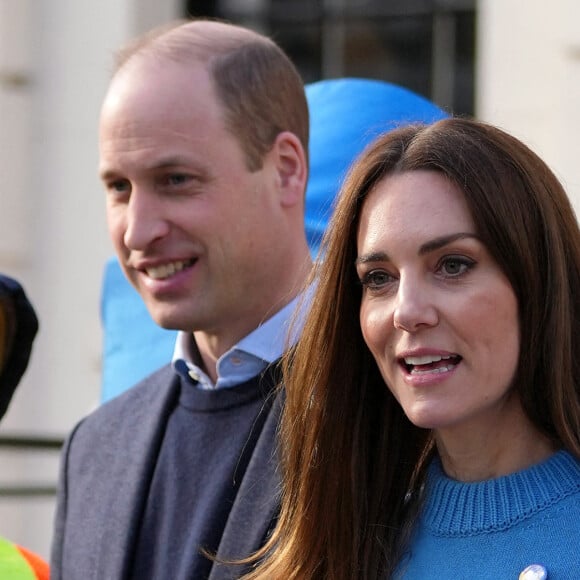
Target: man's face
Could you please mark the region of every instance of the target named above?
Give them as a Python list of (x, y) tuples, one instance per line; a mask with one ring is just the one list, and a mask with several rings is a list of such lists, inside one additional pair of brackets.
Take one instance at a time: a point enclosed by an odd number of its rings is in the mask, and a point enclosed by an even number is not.
[(251, 173), (247, 168), (243, 151), (237, 140), (224, 126), (223, 112), (210, 78), (203, 66), (137, 59), (126, 65), (114, 79), (103, 106), (100, 129), (100, 172), (106, 191), (107, 219), (113, 243), (125, 274), (141, 295), (153, 319), (162, 327), (215, 334), (228, 332), (241, 337), (254, 328), (271, 309), (277, 298), (277, 271), (281, 266), (279, 256), (284, 231), (282, 210), (277, 191), (278, 181), (275, 164), (267, 153), (262, 169)]

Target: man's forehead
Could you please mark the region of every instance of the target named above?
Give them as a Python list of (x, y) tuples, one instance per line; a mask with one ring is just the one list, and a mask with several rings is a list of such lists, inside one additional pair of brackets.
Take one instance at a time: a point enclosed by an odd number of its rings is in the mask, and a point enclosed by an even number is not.
[(173, 70), (163, 70), (158, 74), (149, 75), (149, 70), (140, 75), (123, 74), (113, 82), (104, 100), (99, 121), (99, 137), (101, 141), (124, 140), (151, 140), (156, 139), (167, 140), (172, 139), (186, 141), (196, 140), (207, 130), (225, 129), (224, 113), (211, 84), (205, 82), (208, 78), (192, 75), (189, 70), (186, 76), (179, 67)]
[(101, 117), (112, 112), (134, 107), (136, 102), (155, 102), (156, 108), (160, 108), (163, 98), (167, 101), (178, 101), (181, 96), (182, 107), (190, 96), (193, 101), (205, 98), (216, 100), (216, 96), (213, 80), (206, 67), (197, 61), (185, 62), (159, 57), (144, 57), (136, 55), (123, 66), (111, 80), (101, 108)]

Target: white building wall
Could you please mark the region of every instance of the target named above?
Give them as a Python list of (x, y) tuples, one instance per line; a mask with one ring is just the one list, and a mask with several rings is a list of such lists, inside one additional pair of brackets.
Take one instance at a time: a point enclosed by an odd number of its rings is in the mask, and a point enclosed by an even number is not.
[(499, 125), (523, 140), (547, 162), (562, 181), (575, 205), (576, 211), (580, 215), (580, 171), (577, 136), (580, 132), (580, 33), (578, 27), (580, 20), (580, 3), (576, 0), (553, 0), (547, 4), (544, 0), (479, 0), (478, 13), (479, 22), (477, 56), (478, 69), (477, 80), (477, 114), (481, 118)]
[[(40, 317), (40, 329), (30, 366), (2, 423), (0, 433), (63, 435), (99, 402), (101, 334), (99, 315), (99, 298), (103, 263), (112, 253), (104, 218), (104, 194), (97, 178), (97, 127), (100, 105), (110, 77), (113, 52), (128, 38), (158, 23), (174, 19), (180, 14), (179, 1), (130, 0), (53, 0), (44, 3), (31, 0), (0, 0), (0, 270), (21, 280)], [(48, 557), (55, 499), (49, 497), (23, 499), (0, 498), (0, 533)], [(21, 483), (56, 483), (58, 454), (0, 450), (0, 486)]]

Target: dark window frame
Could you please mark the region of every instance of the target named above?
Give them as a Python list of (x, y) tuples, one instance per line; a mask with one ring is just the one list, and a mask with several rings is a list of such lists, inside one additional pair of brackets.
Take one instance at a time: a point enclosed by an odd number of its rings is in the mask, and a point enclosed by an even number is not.
[[(473, 115), (475, 104), (475, 66), (476, 0), (317, 0), (264, 0), (260, 3), (249, 3), (244, 0), (189, 0), (184, 3), (184, 15), (222, 18), (260, 31), (273, 37), (287, 52), (296, 64), (306, 82), (345, 76), (362, 76), (384, 80), (402, 85), (425, 96), (452, 113)], [(364, 55), (364, 40), (385, 52), (375, 55), (377, 62), (368, 62)], [(413, 27), (421, 33), (417, 36), (412, 35)], [(412, 31), (406, 38), (405, 29)]]

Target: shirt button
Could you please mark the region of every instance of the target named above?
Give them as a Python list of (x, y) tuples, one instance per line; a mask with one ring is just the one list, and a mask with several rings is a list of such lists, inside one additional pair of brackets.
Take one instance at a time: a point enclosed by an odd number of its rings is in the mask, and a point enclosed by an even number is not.
[(232, 356), (230, 360), (233, 365), (237, 366), (241, 365), (243, 361), (242, 360), (241, 358), (236, 356)]

